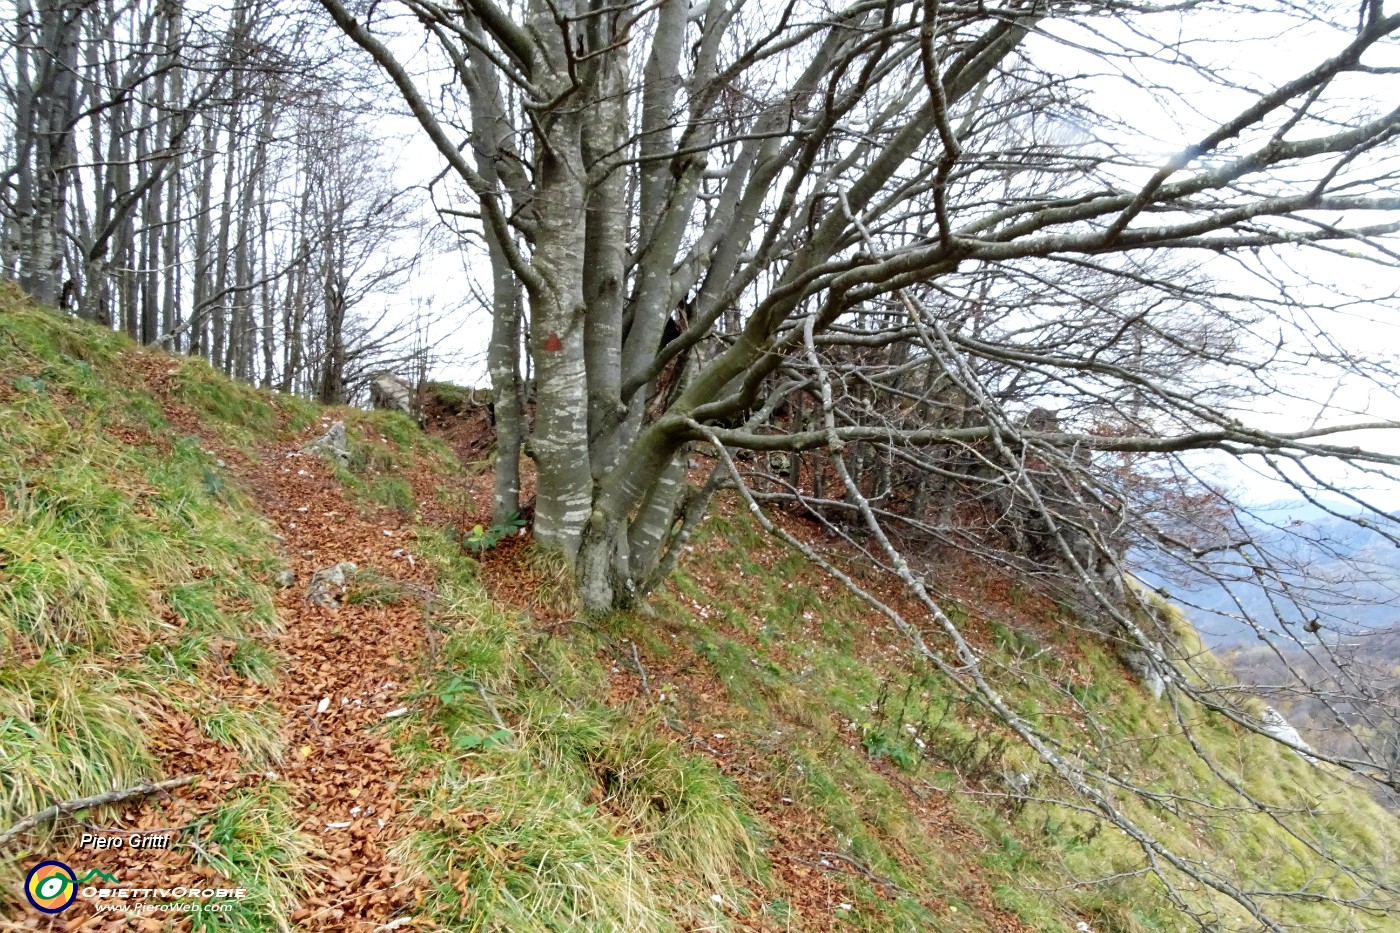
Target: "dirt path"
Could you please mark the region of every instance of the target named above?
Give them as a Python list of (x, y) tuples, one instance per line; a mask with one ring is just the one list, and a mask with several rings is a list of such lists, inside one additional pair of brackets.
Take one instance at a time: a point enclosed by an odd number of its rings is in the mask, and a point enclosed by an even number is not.
[[(423, 562), (409, 563), (414, 541), (410, 524), (395, 511), (364, 515), (348, 502), (328, 466), (317, 457), (295, 453), (315, 429), (296, 441), (266, 446), (253, 459), (210, 438), (207, 442), (279, 536), (296, 583), (277, 592), (276, 603), (286, 631), (270, 642), (280, 658), (275, 682), (265, 687), (238, 678), (227, 665), (208, 665), (216, 696), (246, 706), (268, 701), (280, 712), (286, 752), (263, 772), (239, 771), (237, 755), (204, 737), (189, 717), (169, 712), (153, 724), (152, 739), (161, 769), (167, 775), (200, 774), (198, 785), (122, 807), (108, 828), (128, 831), (176, 828), (175, 845), (166, 851), (55, 849), (44, 857), (63, 860), (81, 874), (93, 868), (117, 875), (123, 887), (209, 886), (223, 879), (195, 859), (195, 847), (212, 847), (203, 825), (191, 834), (189, 827), (241, 792), (274, 781), (286, 786), (301, 831), (314, 842), (312, 886), (291, 918), (294, 929), (369, 932), (389, 922), (416, 898), (388, 856), (389, 848), (409, 830), (397, 798), (403, 772), (378, 724), (407, 704), (406, 695), (423, 669), (426, 648), (423, 606), (419, 599), (324, 608), (306, 599), (314, 572), (347, 561), (389, 577), (426, 586), (430, 583)], [(54, 918), (27, 917), (14, 929), (150, 930), (185, 929), (189, 923), (166, 914), (97, 914), (82, 897), (73, 908)], [(175, 708), (182, 686), (171, 688)]]
[(282, 713), (289, 748), (281, 772), (307, 813), (301, 829), (324, 845), (324, 877), (292, 919), (307, 929), (371, 930), (412, 898), (386, 857), (386, 848), (406, 832), (395, 795), (403, 774), (386, 741), (374, 728), (389, 713), (403, 708), (405, 694), (421, 667), (425, 646), (423, 608), (415, 599), (381, 607), (366, 603), (329, 609), (305, 599), (314, 572), (347, 561), (397, 579), (429, 584), (420, 564), (411, 567), (412, 532), (397, 514), (385, 513), (368, 520), (349, 504), (324, 463), (315, 457), (266, 457), (243, 477), (258, 506), (284, 540), (297, 585), (281, 591), (276, 602), (288, 629), (279, 647), (288, 660), (272, 696)]

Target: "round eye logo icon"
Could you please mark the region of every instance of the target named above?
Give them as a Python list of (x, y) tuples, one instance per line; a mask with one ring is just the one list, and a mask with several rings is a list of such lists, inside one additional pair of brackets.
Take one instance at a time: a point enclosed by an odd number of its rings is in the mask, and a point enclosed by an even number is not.
[(39, 863), (28, 874), (25, 885), (25, 894), (31, 905), (40, 911), (50, 914), (60, 913), (72, 904), (77, 894), (77, 882), (75, 874), (65, 863), (50, 860)]

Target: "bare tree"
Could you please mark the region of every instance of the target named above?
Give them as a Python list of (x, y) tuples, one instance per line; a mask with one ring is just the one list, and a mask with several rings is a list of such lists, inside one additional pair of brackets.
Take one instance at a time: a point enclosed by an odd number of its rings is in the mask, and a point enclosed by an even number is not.
[(8, 18), (0, 72), (8, 103), (0, 117), (12, 131), (0, 182), (0, 262), (40, 301), (123, 330), (134, 339), (199, 354), (233, 377), (341, 401), (353, 395), (367, 368), (394, 366), (408, 354), (412, 334), (395, 331), (390, 318), (364, 319), (361, 305), (369, 295), (387, 301), (422, 254), (420, 207), (413, 193), (393, 190), (392, 170), (379, 155), (386, 142), (367, 133), (362, 70), (342, 66), (338, 48), (309, 10), (244, 0), (228, 8), (188, 11), (183, 3), (152, 0), (121, 4), (91, 0), (39, 4), (18, 0)]
[[(1315, 256), (1393, 271), (1395, 141), (1400, 112), (1385, 106), (1399, 17), (1375, 0), (1307, 9), (1287, 2), (887, 2), (754, 4), (735, 0), (637, 2), (321, 2), (393, 83), (470, 203), (446, 210), (486, 241), (494, 286), (492, 364), (503, 464), (515, 463), (517, 437), (539, 470), (535, 539), (573, 560), (584, 603), (598, 611), (632, 603), (665, 578), (725, 474), (764, 525), (860, 591), (838, 565), (767, 518), (764, 502), (796, 504), (905, 582), (923, 614), (911, 619), (864, 590), (922, 656), (1035, 750), (1077, 805), (1104, 816), (1141, 848), (1143, 865), (1203, 928), (1216, 922), (1183, 893), (1184, 878), (1271, 930), (1282, 929), (1275, 905), (1313, 892), (1245, 890), (1222, 866), (1201, 866), (1166, 847), (1114, 800), (1119, 791), (1157, 798), (1084, 751), (1067, 748), (1009, 706), (938, 597), (937, 573), (905, 552), (939, 536), (1075, 586), (1088, 628), (1123, 645), (1189, 735), (1188, 709), (1208, 708), (1262, 734), (1276, 734), (1214, 685), (1213, 672), (1180, 656), (1123, 565), (1132, 547), (1152, 547), (1209, 573), (1208, 557), (1230, 549), (1266, 563), (1254, 543), (1231, 534), (1228, 490), (1199, 473), (1209, 457), (1256, 463), (1296, 489), (1351, 497), (1350, 519), (1395, 531), (1392, 515), (1348, 491), (1357, 475), (1393, 482), (1397, 457), (1338, 436), (1397, 425), (1341, 404), (1310, 404), (1302, 381), (1322, 374), (1394, 400), (1394, 372), (1385, 358), (1358, 353), (1317, 321), (1360, 300), (1322, 296), (1295, 272)], [(1252, 17), (1298, 27), (1316, 38), (1314, 60), (1262, 88), (1197, 55), (1181, 36)], [(1203, 129), (1165, 131), (1187, 140), (1168, 158), (1145, 156), (1145, 136), (1092, 99), (1114, 73), (1169, 121), (1182, 112)], [(1326, 855), (1367, 892), (1342, 907), (1394, 912), (1397, 888), (1383, 870)], [(1395, 787), (1393, 762), (1365, 751), (1317, 757)], [(690, 484), (686, 452), (698, 444), (716, 454), (723, 470)], [(519, 484), (509, 469), (497, 478), (497, 516), (515, 510)], [(519, 374), (532, 372), (536, 416), (525, 431)], [(1237, 100), (1235, 112), (1208, 121), (1192, 101)]]

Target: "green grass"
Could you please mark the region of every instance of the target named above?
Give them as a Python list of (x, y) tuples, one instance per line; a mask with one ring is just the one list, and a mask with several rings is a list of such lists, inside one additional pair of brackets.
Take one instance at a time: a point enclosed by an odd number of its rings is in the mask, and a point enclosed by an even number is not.
[(206, 635), (196, 632), (188, 632), (177, 638), (153, 641), (145, 648), (144, 653), (147, 663), (142, 666), (141, 674), (150, 674), (157, 682), (178, 679), (189, 680), (195, 677), (203, 664), (209, 660), (211, 652), (210, 640)]
[(386, 576), (371, 568), (360, 568), (347, 575), (344, 601), (346, 605), (388, 606), (397, 604), (421, 595), (395, 579)]
[(452, 412), (460, 414), (473, 406), (483, 406), (491, 402), (490, 388), (482, 389), (467, 387), (444, 381), (429, 381), (424, 386), (425, 395), (435, 399)]
[(217, 809), (200, 820), (193, 842), (187, 843), (198, 862), (209, 866), (231, 884), (245, 888), (249, 897), (236, 901), (230, 913), (191, 913), (194, 931), (231, 930), (240, 933), (259, 933), (288, 930), (290, 913), (311, 882), (311, 857), (315, 852), (314, 842), (299, 830), (300, 815), (284, 788), (271, 783), (236, 792)]
[(221, 745), (237, 752), (246, 767), (261, 768), (281, 760), (285, 744), (280, 734), (281, 718), (276, 708), (268, 704), (244, 707), (228, 703), (220, 703), (215, 707), (197, 712), (195, 718), (202, 732)]
[(751, 834), (753, 824), (744, 819), (745, 804), (741, 794), (716, 771), (710, 760), (684, 753), (674, 742), (661, 738), (656, 723), (644, 720), (624, 727), (612, 722), (602, 741), (583, 749), (591, 771), (626, 822), (630, 835), (652, 845), (664, 859), (687, 874), (722, 890), (733, 876), (753, 875), (759, 868), (758, 852)]
[(277, 426), (276, 412), (269, 400), (255, 389), (245, 384), (233, 383), (202, 359), (188, 358), (182, 360), (172, 381), (179, 397), (210, 422), (257, 432), (270, 432)]
[(419, 712), (395, 724), (396, 749), (413, 773), (428, 777), (410, 805), (426, 826), (403, 841), (396, 852), (428, 885), (428, 914), (440, 925), (453, 929), (645, 931), (671, 929), (676, 916), (712, 917), (714, 893), (726, 899), (763, 871), (754, 827), (742, 795), (706, 758), (689, 753), (663, 731), (655, 716), (608, 706), (597, 696), (603, 685), (597, 665), (559, 642), (540, 639), (526, 631), (523, 620), (490, 604), (475, 579), (475, 563), (452, 544), (424, 531), (419, 536), (420, 552), (440, 567), (434, 623), (443, 634), (438, 670), (422, 689)]
[(370, 479), (366, 487), (365, 494), (369, 501), (381, 506), (395, 510), (406, 516), (410, 515), (414, 512), (416, 504), (411, 485), (403, 478), (391, 476), (381, 476)]
[[(272, 655), (257, 639), (278, 630), (270, 587), (275, 551), (269, 530), (201, 439), (173, 433), (158, 400), (131, 377), (127, 355), (138, 352), (121, 336), (29, 306), (12, 287), (0, 285), (0, 590), (0, 826), (7, 826), (53, 802), (123, 788), (158, 775), (149, 740), (162, 707), (185, 707), (211, 735), (257, 763), (275, 760), (279, 745), (276, 722), (267, 709), (240, 710), (197, 692), (195, 701), (179, 700), (166, 686), (176, 680), (197, 683), (233, 643), (229, 664), (239, 675), (267, 682), (275, 671)], [(182, 401), (206, 417), (210, 431), (257, 433), (273, 430), (279, 417), (268, 395), (230, 384), (198, 362), (165, 357), (160, 364), (178, 371), (171, 380)], [(24, 841), (42, 846), (47, 827)], [(0, 871), (8, 883), (13, 864)]]
[(217, 586), (213, 581), (201, 580), (170, 587), (164, 595), (166, 604), (188, 625), (198, 631), (208, 633), (219, 632), (225, 625), (225, 615), (220, 610)]
[(278, 659), (277, 654), (254, 638), (242, 638), (237, 642), (229, 656), (229, 665), (238, 676), (259, 684), (271, 684), (276, 678)]
[(163, 630), (161, 615), (147, 594), (160, 593), (169, 609), (195, 629), (229, 634), (246, 624), (229, 616), (232, 605), (240, 604), (246, 617), (269, 626), (272, 622), (270, 592), (255, 579), (271, 566), (263, 556), (272, 552), (263, 523), (250, 515), (246, 503), (223, 483), (211, 484), (213, 461), (192, 442), (180, 440), (167, 452), (153, 446), (131, 446), (107, 437), (95, 426), (68, 424), (52, 399), (44, 409), (10, 420), (0, 430), (0, 442), (12, 455), (0, 461), (0, 487), (4, 490), (6, 508), (0, 518), (0, 645), (27, 643), (42, 649), (109, 645), (117, 634), (149, 637)]
[(7, 826), (59, 800), (74, 799), (132, 785), (154, 775), (154, 762), (146, 735), (149, 703), (125, 689), (123, 683), (94, 662), (78, 664), (52, 653), (26, 666), (7, 664), (0, 668), (0, 789), (0, 824)]
[(426, 825), (399, 845), (394, 853), (422, 875), (428, 887), (427, 911), (439, 924), (456, 929), (645, 931), (664, 929), (649, 869), (635, 845), (608, 830), (607, 822), (581, 795), (572, 776), (554, 769), (536, 771), (528, 754), (499, 748), (476, 756), (490, 773), (464, 769), (455, 762), (441, 762), (441, 771), (414, 807), (414, 812)]

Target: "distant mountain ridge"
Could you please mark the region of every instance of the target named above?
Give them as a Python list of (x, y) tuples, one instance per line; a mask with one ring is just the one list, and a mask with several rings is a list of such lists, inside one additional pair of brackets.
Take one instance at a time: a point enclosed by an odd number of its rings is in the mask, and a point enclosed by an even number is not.
[(1361, 634), (1400, 625), (1400, 549), (1380, 532), (1306, 503), (1283, 503), (1256, 510), (1254, 516), (1241, 516), (1245, 529), (1272, 557), (1272, 567), (1265, 571), (1268, 586), (1262, 585), (1258, 573), (1238, 554), (1225, 555), (1213, 565), (1217, 580), (1202, 574), (1185, 575), (1145, 555), (1137, 554), (1137, 574), (1147, 585), (1165, 590), (1200, 632), (1207, 644), (1217, 647), (1255, 643), (1260, 633), (1295, 638), (1303, 642)]

